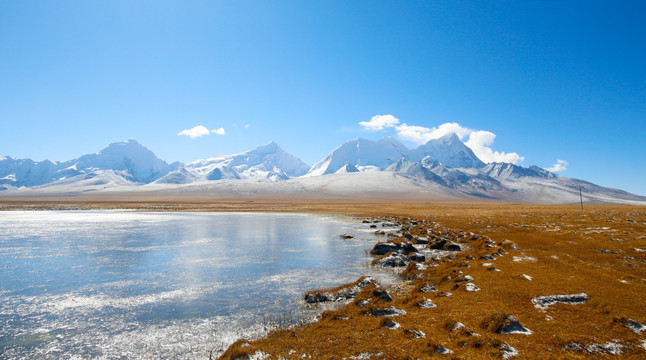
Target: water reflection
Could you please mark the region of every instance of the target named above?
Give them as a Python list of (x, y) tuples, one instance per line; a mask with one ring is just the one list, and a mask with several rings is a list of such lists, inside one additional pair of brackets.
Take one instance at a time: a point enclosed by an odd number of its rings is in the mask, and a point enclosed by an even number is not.
[[(0, 284), (0, 357), (21, 358), (102, 357), (107, 358), (136, 357), (185, 358), (201, 357), (213, 348), (224, 347), (241, 336), (257, 336), (263, 333), (262, 321), (267, 315), (287, 312), (301, 316), (312, 316), (299, 300), (305, 290), (336, 285), (370, 274), (385, 278), (388, 274), (373, 274), (365, 265), (369, 260), (364, 253), (375, 241), (371, 233), (358, 230), (363, 224), (331, 217), (277, 214), (135, 213), (108, 211), (52, 212), (0, 212), (0, 262), (4, 272)], [(340, 233), (355, 233), (359, 237), (351, 242), (339, 239)]]

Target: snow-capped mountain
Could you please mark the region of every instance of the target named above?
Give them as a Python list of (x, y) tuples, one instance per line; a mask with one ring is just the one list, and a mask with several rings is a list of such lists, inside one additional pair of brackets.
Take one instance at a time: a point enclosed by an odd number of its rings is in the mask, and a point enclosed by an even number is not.
[(408, 160), (414, 162), (420, 162), (424, 159), (431, 160), (452, 168), (481, 168), (486, 165), (459, 139), (454, 132), (437, 139), (433, 139), (413, 150), (409, 149), (395, 139), (388, 137), (375, 141), (360, 138), (348, 141), (335, 149), (310, 169), (307, 176), (316, 176), (341, 172), (384, 170), (401, 159)]
[(113, 171), (113, 176), (119, 176), (123, 180), (136, 183), (148, 183), (163, 176), (180, 165), (179, 163), (169, 164), (156, 157), (154, 153), (133, 139), (111, 144), (97, 153), (84, 155), (76, 159), (58, 162), (47, 160), (35, 162), (30, 159), (16, 159), (9, 157), (0, 158), (0, 184), (10, 185), (14, 187), (33, 186), (77, 178), (79, 180), (86, 179), (88, 174), (99, 173), (104, 170)]
[(523, 177), (535, 177), (539, 178), (552, 179), (557, 177), (557, 175), (536, 166), (531, 166), (528, 168), (508, 163), (488, 163), (482, 170), (482, 172), (494, 178), (501, 180), (517, 179)]
[(462, 142), (455, 133), (450, 133), (442, 137), (428, 141), (427, 143), (420, 146), (409, 154), (409, 158), (414, 161), (420, 161), (427, 157), (446, 166), (454, 168), (481, 168), (486, 165), (473, 153), (473, 151)]
[(408, 156), (409, 150), (402, 144), (391, 138), (387, 137), (375, 142), (370, 140), (360, 138), (348, 141), (335, 149), (310, 169), (307, 176), (316, 176), (330, 174), (338, 172), (353, 172), (371, 170), (382, 170), (400, 159)]
[(621, 190), (602, 187), (585, 181), (560, 176), (535, 166), (527, 167), (505, 163), (484, 164), (455, 134), (449, 134), (411, 150), (392, 138), (384, 138), (378, 141), (359, 139), (349, 141), (336, 148), (311, 168), (298, 158), (286, 152), (274, 142), (240, 154), (217, 156), (185, 164), (177, 163), (169, 164), (158, 158), (149, 150), (133, 140), (111, 144), (96, 154), (88, 154), (73, 160), (60, 162), (0, 157), (0, 196), (36, 196), (96, 194), (133, 194), (156, 196), (163, 194), (220, 197), (259, 197), (266, 196), (297, 197), (370, 198), (379, 197), (420, 200), (424, 199), (465, 200), (488, 199), (535, 203), (579, 203), (581, 193), (585, 202), (603, 203), (646, 204), (646, 197), (634, 195)]
[(171, 172), (156, 181), (157, 183), (176, 184), (185, 184), (197, 181), (246, 179), (278, 181), (303, 175), (309, 170), (309, 166), (298, 158), (286, 152), (276, 143), (272, 141), (265, 145), (241, 154), (218, 156), (190, 163)]

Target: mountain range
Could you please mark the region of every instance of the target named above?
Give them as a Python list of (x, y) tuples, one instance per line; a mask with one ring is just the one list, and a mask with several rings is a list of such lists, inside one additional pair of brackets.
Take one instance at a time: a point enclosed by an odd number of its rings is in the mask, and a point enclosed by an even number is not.
[(535, 166), (524, 167), (508, 163), (484, 163), (452, 132), (440, 138), (431, 140), (415, 149), (410, 149), (389, 136), (377, 141), (358, 138), (345, 142), (311, 167), (273, 142), (240, 154), (217, 156), (185, 164), (178, 162), (169, 164), (133, 139), (109, 145), (97, 153), (84, 155), (76, 159), (60, 162), (47, 160), (39, 162), (0, 156), (0, 196), (78, 195), (88, 193), (119, 194), (188, 194), (221, 197), (259, 197), (266, 196), (299, 197), (340, 197), (345, 198), (390, 197), (424, 200), (487, 199), (533, 203), (578, 203), (581, 194), (587, 203), (605, 203), (646, 204), (646, 198), (620, 190), (602, 187), (585, 181), (560, 176)]

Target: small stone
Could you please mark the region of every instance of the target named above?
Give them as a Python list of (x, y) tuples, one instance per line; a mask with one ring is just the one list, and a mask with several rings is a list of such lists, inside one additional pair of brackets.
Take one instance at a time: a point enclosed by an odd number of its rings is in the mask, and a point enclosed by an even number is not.
[(626, 327), (632, 330), (638, 334), (642, 331), (646, 329), (646, 326), (643, 325), (634, 320), (629, 318), (629, 319), (626, 320), (625, 328)]
[(386, 319), (382, 324), (382, 326), (391, 330), (395, 330), (400, 328), (401, 326), (400, 324), (390, 319)]
[(421, 288), (420, 289), (421, 292), (426, 293), (431, 292), (435, 292), (437, 291), (435, 287), (431, 285), (426, 285)]
[(383, 316), (387, 317), (394, 316), (406, 315), (406, 312), (403, 310), (395, 308), (391, 306), (390, 308), (375, 308), (371, 309), (370, 315), (377, 317), (381, 317)]
[(426, 299), (425, 300), (416, 304), (417, 308), (418, 307), (423, 309), (434, 308), (438, 306), (431, 301), (432, 300)]
[(443, 355), (451, 354), (452, 352), (452, 351), (445, 347), (441, 345), (439, 345), (435, 347), (435, 353)]
[(456, 282), (467, 282), (472, 281), (475, 279), (472, 276), (468, 275), (465, 276), (456, 280)]
[(479, 289), (475, 284), (471, 283), (467, 283), (466, 285), (465, 283), (465, 288), (467, 291), (474, 292), (480, 291), (480, 287)]
[(500, 348), (503, 352), (503, 359), (507, 359), (514, 356), (518, 355), (518, 351), (516, 349), (505, 343), (504, 343), (500, 345)]
[(532, 331), (522, 326), (519, 321), (516, 317), (509, 315), (500, 327), (494, 331), (498, 333), (503, 334), (518, 334), (531, 335)]
[(406, 332), (404, 333), (412, 335), (416, 338), (424, 338), (426, 337), (424, 332), (417, 330), (412, 329), (408, 329), (404, 331)]
[(456, 331), (462, 328), (466, 328), (466, 327), (463, 323), (459, 322), (457, 322), (449, 329), (451, 332)]

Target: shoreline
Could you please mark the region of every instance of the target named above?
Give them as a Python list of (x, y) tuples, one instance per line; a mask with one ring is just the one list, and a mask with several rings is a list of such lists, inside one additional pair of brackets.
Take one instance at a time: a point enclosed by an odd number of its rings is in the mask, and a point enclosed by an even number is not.
[[(409, 252), (400, 285), (386, 291), (393, 301), (387, 301), (377, 295), (380, 288), (373, 284), (363, 287), (339, 310), (325, 311), (317, 322), (288, 329), (277, 329), (260, 339), (249, 341), (242, 339), (230, 346), (220, 358), (308, 358), (405, 358), (409, 356), (423, 358), (443, 354), (466, 358), (509, 358), (517, 355), (523, 358), (583, 358), (608, 354), (620, 354), (627, 358), (641, 358), (646, 355), (645, 334), (630, 328), (631, 321), (646, 325), (646, 305), (641, 300), (646, 288), (646, 208), (635, 206), (586, 206), (582, 211), (578, 206), (550, 205), (527, 205), (507, 203), (452, 203), (334, 200), (308, 201), (287, 199), (196, 201), (108, 201), (96, 199), (41, 199), (22, 202), (0, 199), (0, 210), (51, 210), (124, 209), (140, 211), (199, 211), (308, 213), (351, 216), (357, 219), (396, 216), (400, 224), (401, 236), (382, 239), (394, 244), (416, 243), (419, 238), (428, 238), (429, 246), (442, 237), (462, 246), (463, 251), (457, 252), (444, 259), (411, 259)], [(553, 302), (548, 296), (586, 294), (582, 303)], [(500, 328), (517, 322), (526, 331), (504, 332)], [(406, 314), (379, 315), (392, 307)], [(540, 309), (534, 301), (541, 297), (549, 304)], [(467, 284), (474, 284), (478, 291), (469, 291)], [(427, 284), (437, 291), (421, 291)], [(482, 259), (487, 254), (494, 259)]]

